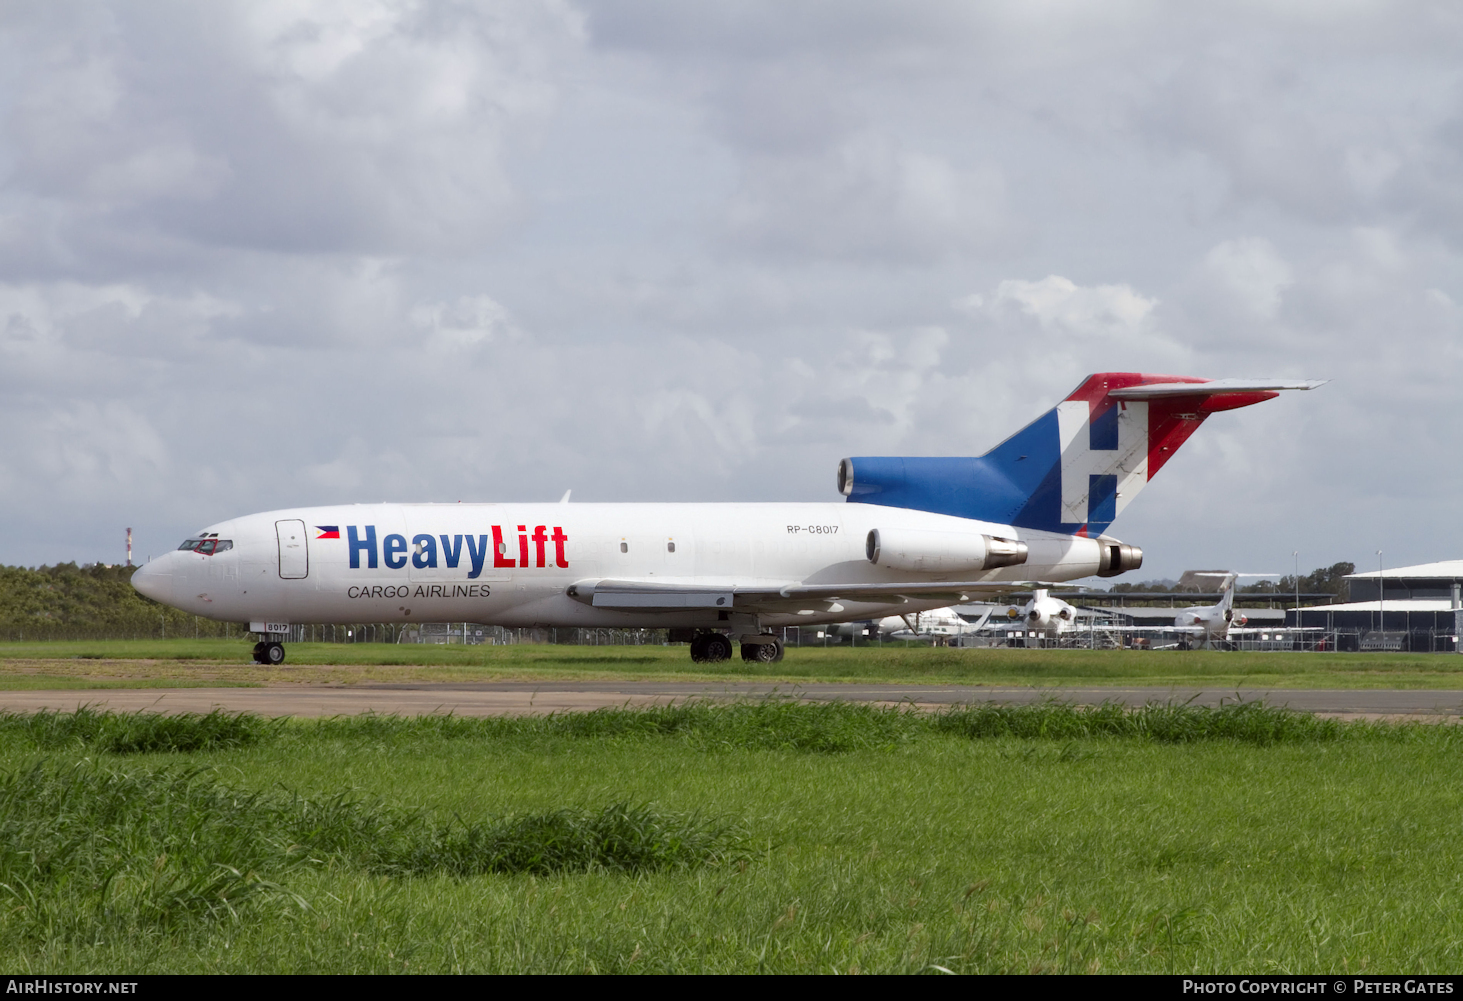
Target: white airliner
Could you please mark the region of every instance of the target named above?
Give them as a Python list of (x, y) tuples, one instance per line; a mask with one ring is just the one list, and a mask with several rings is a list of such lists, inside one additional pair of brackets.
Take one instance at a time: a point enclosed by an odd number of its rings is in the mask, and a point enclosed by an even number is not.
[(1321, 382), (1200, 378), (1105, 372), (1088, 378), (1064, 401), (982, 457), (866, 457), (841, 460), (837, 483), (846, 503), (762, 504), (372, 504), (297, 508), (244, 516), (209, 526), (135, 572), (133, 584), (142, 594), (185, 611), (219, 620), (246, 621), (260, 635), (255, 659), (279, 664), (286, 655), (280, 639), (292, 623), (463, 621), (509, 626), (668, 628), (672, 639), (689, 639), (693, 661), (726, 661), (738, 642), (746, 659), (775, 662), (783, 655), (777, 627), (867, 619), (932, 609), (1037, 582), (1115, 575), (1141, 566), (1142, 551), (1104, 534), (1110, 523), (1209, 414), (1261, 402), (1286, 389), (1312, 389)]

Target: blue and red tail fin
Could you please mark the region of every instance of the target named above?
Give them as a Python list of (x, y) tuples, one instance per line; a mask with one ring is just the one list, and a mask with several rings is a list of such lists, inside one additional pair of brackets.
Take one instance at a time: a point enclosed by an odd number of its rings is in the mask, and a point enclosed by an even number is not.
[(1068, 398), (983, 456), (967, 458), (925, 457), (865, 457), (846, 459), (840, 468), (839, 484), (849, 501), (907, 508), (1067, 534), (1099, 536), (1210, 414), (1262, 402), (1284, 389), (1309, 389), (1322, 383), (1291, 380), (1216, 380), (1136, 373), (1100, 373), (1088, 377)]

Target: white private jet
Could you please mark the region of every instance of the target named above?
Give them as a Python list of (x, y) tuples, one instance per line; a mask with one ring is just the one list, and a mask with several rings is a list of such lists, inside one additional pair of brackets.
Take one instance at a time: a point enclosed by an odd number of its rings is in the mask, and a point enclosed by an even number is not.
[(846, 503), (764, 504), (373, 504), (296, 508), (245, 516), (210, 525), (135, 573), (132, 583), (144, 596), (213, 619), (250, 622), (257, 660), (279, 664), (286, 655), (280, 639), (293, 623), (467, 621), (505, 626), (667, 628), (673, 640), (689, 640), (695, 662), (724, 662), (739, 643), (743, 658), (767, 662), (782, 658), (781, 640), (770, 629), (915, 613), (1026, 585), (1124, 573), (1142, 565), (1142, 550), (1104, 534), (1112, 521), (1210, 414), (1273, 399), (1279, 390), (1308, 390), (1322, 383), (1271, 379), (1203, 379), (1130, 373), (1106, 373), (1089, 376), (1068, 398), (983, 456), (971, 458), (863, 457), (841, 460), (837, 483)]
[(1242, 614), (1238, 614), (1233, 610), (1234, 586), (1239, 577), (1277, 578), (1277, 574), (1250, 574), (1198, 571), (1193, 576), (1216, 577), (1222, 578), (1220, 587), (1221, 599), (1213, 605), (1187, 607), (1174, 617), (1174, 631), (1189, 641), (1203, 647), (1212, 647), (1215, 643), (1227, 641), (1232, 628), (1245, 626), (1249, 619)]

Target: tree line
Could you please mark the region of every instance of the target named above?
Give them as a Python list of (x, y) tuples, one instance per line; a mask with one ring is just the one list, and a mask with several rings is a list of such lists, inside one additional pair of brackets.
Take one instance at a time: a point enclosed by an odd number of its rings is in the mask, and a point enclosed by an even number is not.
[[(1309, 574), (1300, 576), (1298, 583), (1295, 575), (1284, 575), (1277, 581), (1264, 581), (1236, 587), (1236, 594), (1294, 594), (1297, 590), (1303, 594), (1331, 594), (1345, 600), (1348, 594), (1348, 583), (1344, 577), (1355, 572), (1355, 564), (1351, 562), (1338, 562), (1329, 567), (1318, 568)], [(1173, 593), (1211, 592), (1218, 588), (1218, 580), (1211, 586), (1201, 588), (1187, 587), (1159, 582), (1121, 583), (1111, 586), (1110, 593), (1130, 593), (1134, 592)]]
[(102, 638), (240, 637), (241, 624), (216, 622), (161, 605), (137, 592), (130, 583), (135, 567), (66, 563), (41, 567), (0, 566), (0, 640)]

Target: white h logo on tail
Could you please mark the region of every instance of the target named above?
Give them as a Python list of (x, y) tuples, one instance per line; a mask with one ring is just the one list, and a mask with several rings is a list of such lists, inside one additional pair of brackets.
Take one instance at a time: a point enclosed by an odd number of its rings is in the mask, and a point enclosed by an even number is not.
[[(1084, 401), (1064, 401), (1057, 406), (1059, 428), (1062, 522), (1070, 524), (1106, 523), (1112, 521), (1146, 484), (1148, 477), (1148, 404), (1144, 401), (1119, 402), (1101, 418), (1095, 434), (1091, 419), (1092, 405)], [(1094, 481), (1091, 477), (1111, 477), (1115, 479)]]

